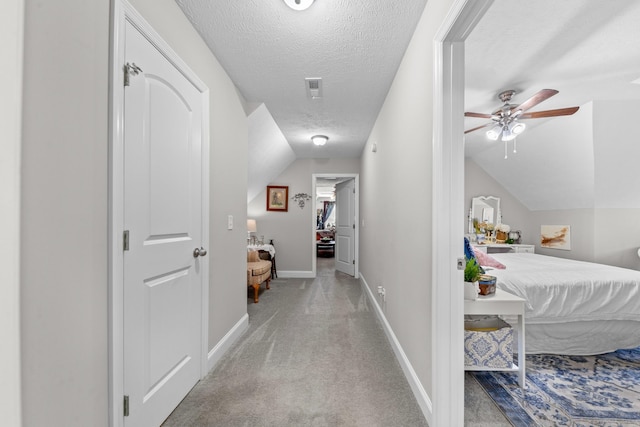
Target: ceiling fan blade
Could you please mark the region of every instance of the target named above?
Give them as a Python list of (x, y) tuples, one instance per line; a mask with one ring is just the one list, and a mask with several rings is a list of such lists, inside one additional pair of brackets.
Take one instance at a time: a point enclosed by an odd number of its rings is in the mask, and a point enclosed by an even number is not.
[(558, 91), (553, 89), (543, 89), (535, 94), (530, 98), (510, 111), (513, 111), (512, 116), (518, 116), (525, 111), (533, 107), (558, 93)]
[(465, 134), (481, 129), (492, 125), (496, 123), (493, 122), (490, 122), (483, 125), (467, 130), (464, 132)]
[(571, 115), (578, 111), (579, 107), (570, 107), (564, 108), (559, 109), (549, 110), (534, 112), (524, 113), (519, 115), (519, 119), (545, 118), (548, 117), (562, 116)]
[(490, 114), (482, 113), (466, 112), (464, 113), (465, 117), (469, 117), (486, 118), (492, 118), (492, 115)]

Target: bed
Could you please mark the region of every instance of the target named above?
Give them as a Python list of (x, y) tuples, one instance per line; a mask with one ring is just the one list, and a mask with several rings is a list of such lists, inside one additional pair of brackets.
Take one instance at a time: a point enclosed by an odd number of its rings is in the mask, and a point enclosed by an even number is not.
[(588, 355), (599, 354), (625, 348), (640, 347), (640, 271), (598, 264), (529, 253), (499, 253), (490, 256), (504, 265), (505, 269), (486, 267), (486, 273), (497, 277), (497, 287), (525, 299), (526, 347), (527, 353), (544, 353), (578, 355)]

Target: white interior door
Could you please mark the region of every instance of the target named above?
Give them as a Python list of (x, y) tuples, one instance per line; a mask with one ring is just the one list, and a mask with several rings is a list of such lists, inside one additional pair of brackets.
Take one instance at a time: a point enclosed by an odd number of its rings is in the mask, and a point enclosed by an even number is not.
[(336, 211), (335, 264), (336, 270), (354, 276), (355, 274), (355, 205), (355, 183), (354, 178), (336, 185)]
[(154, 47), (134, 26), (126, 22), (125, 63), (134, 64), (140, 69), (131, 74), (124, 96), (124, 226), (128, 233), (128, 249), (124, 253), (124, 393), (128, 403), (128, 413), (123, 420), (126, 426), (159, 426), (200, 378), (202, 310), (200, 298), (204, 279), (201, 265), (206, 261), (200, 256), (194, 258), (194, 249), (201, 249), (203, 216), (202, 203), (202, 95), (185, 76)]

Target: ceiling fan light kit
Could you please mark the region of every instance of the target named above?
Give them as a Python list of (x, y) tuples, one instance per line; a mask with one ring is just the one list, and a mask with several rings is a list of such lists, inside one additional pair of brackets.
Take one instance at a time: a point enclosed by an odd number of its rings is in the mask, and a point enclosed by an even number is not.
[(314, 0), (284, 0), (284, 1), (291, 9), (299, 11), (305, 10), (311, 6), (313, 4)]
[(502, 127), (500, 124), (496, 124), (496, 125), (486, 132), (487, 137), (492, 140), (494, 140), (494, 141), (498, 139), (502, 131)]
[(571, 115), (578, 111), (579, 107), (574, 107), (526, 113), (525, 112), (543, 101), (557, 94), (559, 91), (552, 89), (543, 89), (521, 104), (517, 105), (509, 104), (516, 90), (506, 90), (500, 93), (497, 97), (505, 104), (490, 114), (483, 113), (465, 112), (465, 117), (486, 118), (493, 120), (481, 126), (466, 130), (464, 134), (487, 127), (492, 127), (485, 133), (489, 139), (494, 141), (500, 139), (505, 142), (513, 140), (526, 129), (526, 124), (519, 121), (524, 119), (543, 118), (567, 115)]
[(526, 128), (526, 124), (521, 122), (512, 122), (511, 125), (511, 131), (513, 134), (518, 135), (522, 133)]
[(525, 130), (526, 124), (514, 120), (507, 124), (496, 123), (491, 129), (486, 132), (486, 136), (491, 140), (495, 141), (502, 136), (501, 141), (509, 141), (515, 138)]
[(513, 133), (508, 125), (505, 125), (502, 132), (502, 141), (510, 141), (516, 138), (516, 135)]

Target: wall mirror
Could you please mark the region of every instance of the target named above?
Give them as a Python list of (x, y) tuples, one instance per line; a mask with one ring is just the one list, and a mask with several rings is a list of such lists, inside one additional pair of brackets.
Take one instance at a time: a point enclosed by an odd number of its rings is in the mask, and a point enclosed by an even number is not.
[(480, 222), (485, 222), (495, 224), (501, 223), (500, 198), (492, 196), (481, 196), (472, 198), (471, 211), (471, 223), (475, 218)]

